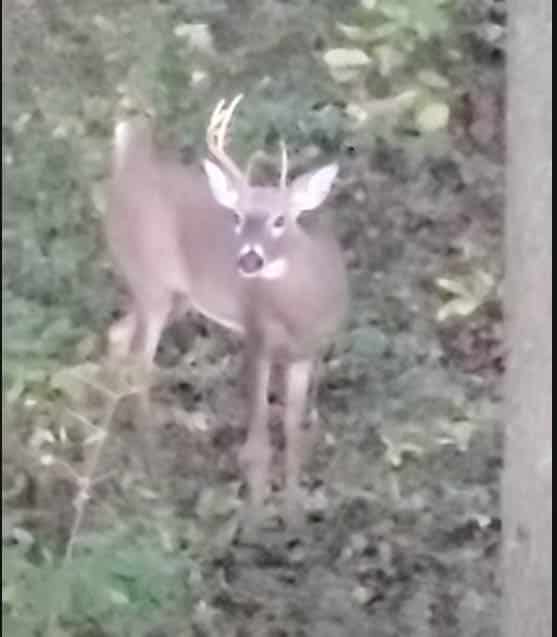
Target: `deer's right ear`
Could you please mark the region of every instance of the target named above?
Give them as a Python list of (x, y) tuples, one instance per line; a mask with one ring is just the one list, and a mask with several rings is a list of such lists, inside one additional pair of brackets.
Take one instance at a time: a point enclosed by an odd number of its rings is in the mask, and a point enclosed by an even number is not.
[(238, 201), (239, 195), (238, 191), (234, 183), (217, 164), (209, 160), (203, 160), (204, 167), (208, 180), (211, 191), (216, 201), (222, 206), (230, 209), (234, 209)]

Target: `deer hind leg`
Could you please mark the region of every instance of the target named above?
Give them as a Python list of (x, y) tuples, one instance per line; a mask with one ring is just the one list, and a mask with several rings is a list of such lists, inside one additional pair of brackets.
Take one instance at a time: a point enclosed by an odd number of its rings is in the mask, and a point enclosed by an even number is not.
[(134, 304), (133, 309), (111, 329), (109, 339), (118, 343), (118, 353), (126, 355), (132, 364), (134, 391), (137, 401), (134, 401), (133, 415), (140, 440), (141, 451), (146, 472), (153, 482), (157, 482), (157, 477), (153, 462), (155, 447), (153, 437), (153, 412), (150, 393), (156, 352), (163, 332), (173, 307), (173, 294), (163, 292), (156, 295), (144, 296)]
[(299, 481), (308, 446), (306, 433), (303, 429), (303, 419), (311, 376), (312, 364), (311, 360), (305, 360), (291, 363), (286, 370), (286, 389), (284, 427), (286, 440), (285, 459), (286, 505), (287, 521), (291, 524), (296, 524), (300, 522), (301, 514), (301, 506), (299, 492)]
[(140, 298), (131, 303), (127, 313), (111, 325), (108, 332), (108, 355), (111, 360), (121, 360), (136, 354), (146, 370), (151, 370), (162, 334), (174, 307), (178, 308), (181, 314), (185, 312), (185, 303), (177, 304), (172, 293), (163, 290), (159, 293)]
[(245, 474), (250, 494), (251, 516), (260, 519), (269, 484), (269, 478), (272, 453), (270, 435), (268, 424), (268, 392), (271, 369), (270, 359), (250, 354), (247, 361), (248, 373), (249, 410), (248, 419), (248, 435), (239, 455), (239, 462)]

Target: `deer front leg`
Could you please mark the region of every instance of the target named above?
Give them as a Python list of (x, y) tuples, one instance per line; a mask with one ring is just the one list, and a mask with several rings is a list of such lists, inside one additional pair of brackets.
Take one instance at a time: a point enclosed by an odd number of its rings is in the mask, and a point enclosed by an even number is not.
[(311, 375), (312, 365), (311, 361), (305, 360), (290, 364), (286, 371), (286, 395), (284, 425), (286, 440), (285, 458), (286, 505), (287, 519), (290, 524), (297, 524), (300, 520), (301, 514), (299, 492), (299, 481), (306, 450), (307, 442), (305, 434), (302, 428), (302, 423)]
[(313, 367), (312, 380), (308, 392), (308, 404), (309, 408), (308, 427), (308, 444), (311, 448), (315, 445), (320, 431), (320, 416), (318, 408), (318, 400), (320, 373), (322, 368), (322, 362), (318, 357)]
[(248, 382), (249, 402), (248, 433), (246, 441), (239, 454), (240, 463), (244, 471), (250, 494), (250, 502), (252, 511), (257, 518), (261, 515), (268, 486), (272, 451), (268, 421), (268, 392), (271, 369), (270, 359), (260, 356), (250, 355), (248, 359)]

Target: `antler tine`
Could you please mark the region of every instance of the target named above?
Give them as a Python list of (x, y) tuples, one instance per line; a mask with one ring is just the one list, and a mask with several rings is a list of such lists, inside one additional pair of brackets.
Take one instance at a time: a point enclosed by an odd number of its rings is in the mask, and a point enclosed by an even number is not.
[(218, 125), (220, 120), (222, 117), (222, 110), (225, 104), (225, 100), (221, 99), (216, 105), (210, 118), (207, 130), (207, 134), (210, 135)]
[(235, 97), (227, 108), (225, 108), (226, 100), (222, 99), (218, 102), (211, 116), (207, 130), (207, 142), (208, 148), (211, 153), (232, 176), (240, 180), (244, 179), (243, 173), (233, 160), (228, 156), (225, 150), (226, 133), (235, 110), (238, 104), (243, 98), (243, 94), (240, 94)]
[(228, 108), (223, 112), (222, 116), (222, 120), (220, 126), (218, 139), (219, 147), (224, 150), (225, 140), (226, 133), (235, 110), (240, 101), (243, 99), (243, 94), (238, 94), (233, 100), (230, 104)]
[(284, 139), (280, 139), (281, 153), (281, 165), (280, 182), (280, 187), (282, 190), (286, 189), (287, 184), (288, 164), (288, 158), (287, 147)]
[(221, 99), (216, 105), (210, 117), (206, 132), (206, 142), (210, 152), (215, 155), (217, 154), (217, 144), (219, 127), (222, 121), (224, 104), (226, 103), (224, 99)]

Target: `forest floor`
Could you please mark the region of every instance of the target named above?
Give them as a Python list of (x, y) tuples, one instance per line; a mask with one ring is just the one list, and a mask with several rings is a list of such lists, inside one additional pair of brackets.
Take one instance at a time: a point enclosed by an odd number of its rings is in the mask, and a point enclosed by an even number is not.
[[(354, 3), (271, 2), (206, 2), (184, 9), (179, 2), (159, 2), (172, 25), (208, 22), (218, 56), (215, 87), (196, 93), (184, 83), (191, 70), (146, 27), (145, 14), (122, 2), (121, 14), (108, 2), (91, 9), (45, 2), (44, 14), (30, 1), (13, 13), (8, 42), (12, 62), (2, 75), (8, 93), (3, 115), (3, 168), (8, 192), (3, 201), (3, 563), (3, 629), (9, 637), (40, 635), (55, 616), (55, 635), (275, 637), (497, 637), (499, 617), (498, 551), (501, 531), (499, 485), (502, 456), (499, 408), (503, 363), (500, 291), (504, 200), (503, 94), (504, 58), (476, 34), (500, 26), (501, 14), (481, 7), (474, 16), (474, 36), (462, 37), (462, 55), (450, 73), (452, 114), (446, 131), (426, 139), (415, 131), (379, 136), (347, 125), (342, 113), (370, 87), (333, 85), (326, 68), (316, 71), (322, 51), (336, 43), (333, 24), (349, 22)], [(130, 401), (91, 386), (108, 382), (101, 368), (102, 333), (115, 306), (115, 293), (98, 227), (103, 205), (98, 200), (108, 150), (114, 76), (126, 56), (141, 59), (136, 91), (153, 91), (168, 135), (181, 131), (185, 155), (198, 149), (204, 120), (218, 92), (247, 90), (245, 111), (256, 110), (256, 124), (243, 114), (238, 133), (247, 148), (274, 139), (279, 129), (295, 149), (318, 148), (317, 154), (339, 158), (342, 171), (329, 204), (350, 267), (351, 316), (321, 365), (318, 404), (322, 434), (303, 478), (306, 525), (295, 534), (282, 527), (271, 500), (268, 521), (255, 541), (243, 542), (241, 530), (243, 487), (235, 458), (243, 433), (242, 345), (199, 317), (166, 333), (159, 356), (160, 373), (153, 391), (151, 457), (160, 486), (154, 488), (143, 469), (140, 440)], [(77, 481), (105, 416), (111, 427), (82, 521), (74, 535)], [(276, 467), (282, 452), (280, 394), (271, 398)], [(115, 38), (114, 24), (139, 25), (140, 33)], [(97, 52), (117, 70), (100, 72)], [(316, 161), (299, 152), (296, 161), (305, 166)], [(101, 32), (108, 54), (90, 34)]]

